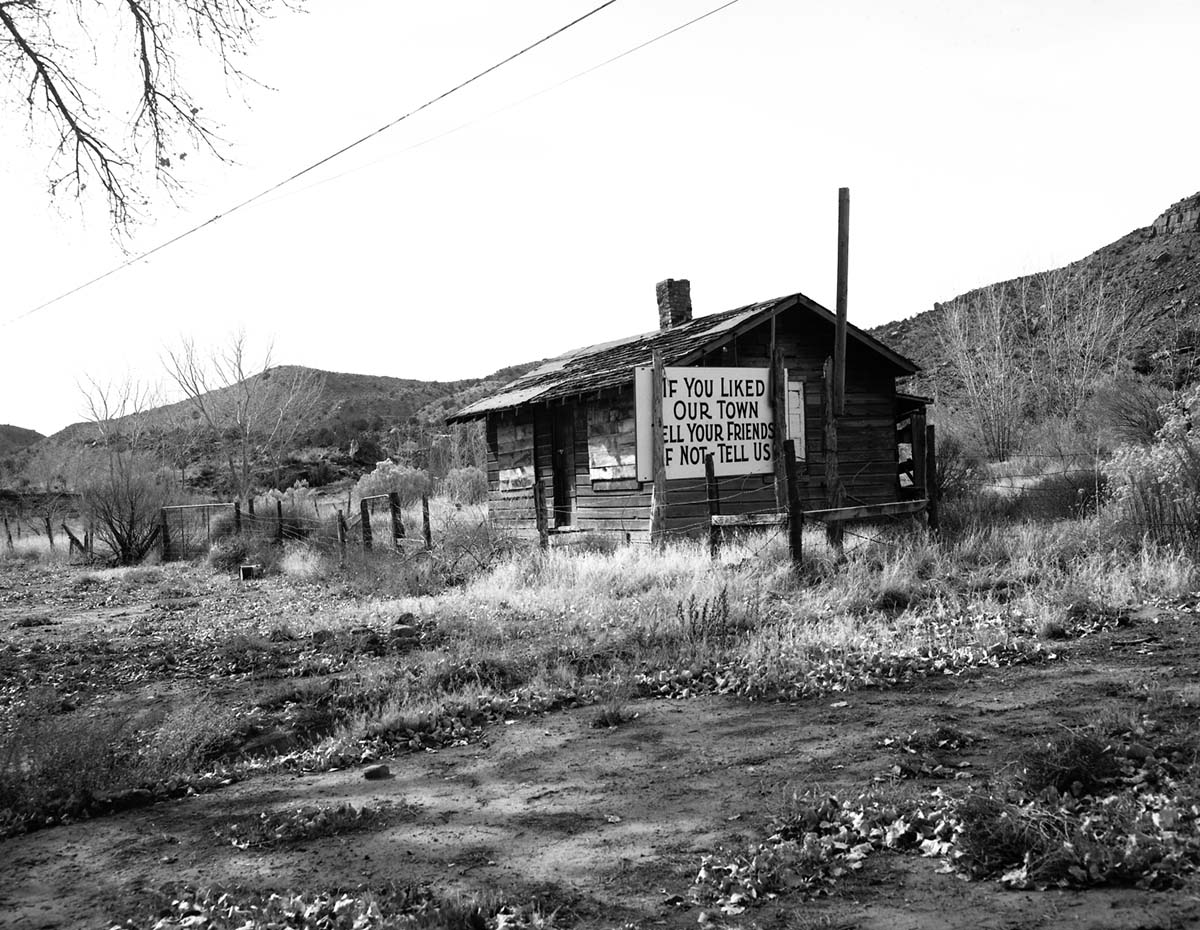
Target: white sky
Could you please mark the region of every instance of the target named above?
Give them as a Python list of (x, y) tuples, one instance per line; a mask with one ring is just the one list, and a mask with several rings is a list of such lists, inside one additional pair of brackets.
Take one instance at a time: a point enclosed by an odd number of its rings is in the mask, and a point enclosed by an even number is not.
[[(837, 187), (851, 187), (850, 320), (865, 327), (912, 315), (975, 286), (1068, 262), (1150, 222), (1169, 204), (1200, 189), (1195, 63), (1200, 7), (1194, 0), (1019, 0), (984, 4), (937, 0), (748, 0), (610, 66), (414, 150), (412, 145), (492, 113), (718, 5), (719, 0), (621, 0), (568, 33), (262, 202), (101, 283), (13, 324), (6, 322), (124, 259), (99, 213), (88, 216), (45, 195), (46, 152), (29, 143), (20, 114), (0, 109), (0, 249), (5, 285), (0, 296), (0, 421), (50, 432), (80, 418), (79, 377), (160, 379), (162, 351), (185, 334), (213, 345), (241, 326), (258, 346), (275, 341), (275, 360), (332, 370), (443, 380), (462, 378), (656, 327), (655, 281), (689, 277), (697, 316), (799, 290), (832, 307), (835, 280)], [(274, 90), (248, 88), (246, 101), (204, 101), (222, 120), (235, 164), (188, 158), (189, 193), (177, 207), (164, 198), (129, 247), (137, 253), (206, 218), (429, 99), (594, 6), (599, 0), (440, 0), (310, 0), (310, 12), (267, 23), (247, 69)]]

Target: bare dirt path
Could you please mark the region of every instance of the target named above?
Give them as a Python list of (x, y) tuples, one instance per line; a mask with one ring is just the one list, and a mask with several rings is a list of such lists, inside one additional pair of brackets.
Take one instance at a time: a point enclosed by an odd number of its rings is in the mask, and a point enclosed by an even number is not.
[[(703, 853), (761, 839), (794, 790), (818, 788), (843, 796), (857, 794), (897, 763), (896, 749), (882, 742), (930, 726), (952, 724), (979, 737), (960, 757), (979, 778), (1010, 763), (1016, 744), (1109, 714), (1125, 713), (1155, 687), (1195, 683), (1200, 665), (1200, 635), (1194, 613), (1180, 612), (1074, 643), (1065, 661), (933, 680), (893, 691), (872, 690), (791, 704), (754, 704), (712, 697), (631, 702), (625, 710), (638, 717), (614, 730), (592, 728), (596, 710), (583, 709), (518, 720), (488, 729), (486, 743), (394, 758), (389, 781), (364, 781), (360, 768), (309, 776), (267, 775), (217, 792), (0, 842), (0, 927), (108, 927), (148, 890), (170, 881), (316, 890), (388, 883), (428, 883), (440, 892), (496, 890), (512, 900), (538, 899), (578, 926), (696, 927), (700, 908), (669, 903), (673, 895), (686, 895)], [(809, 903), (783, 898), (743, 915), (741, 924), (875, 928), (1048, 927), (1161, 928), (1200, 926), (1200, 885), (1158, 894), (1122, 888), (1080, 892), (1012, 892), (938, 873), (938, 861), (877, 852), (829, 898)], [(237, 849), (213, 833), (233, 818), (296, 805), (344, 801), (395, 804), (385, 825), (370, 832), (263, 851)], [(940, 782), (921, 778), (917, 787), (928, 791)]]

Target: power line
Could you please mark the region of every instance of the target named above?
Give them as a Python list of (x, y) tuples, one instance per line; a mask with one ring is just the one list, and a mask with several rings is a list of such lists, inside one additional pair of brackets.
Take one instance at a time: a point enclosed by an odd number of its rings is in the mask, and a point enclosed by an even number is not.
[(443, 131), (397, 151), (314, 182), (296, 190), (285, 192), (265, 203), (274, 203), (289, 197), (312, 190), (323, 185), (366, 169), (439, 140), (516, 108), (646, 48), (674, 34), (716, 14), (741, 0), (728, 0), (719, 6), (601, 62), (498, 109)]
[(412, 116), (421, 112), (563, 33), (614, 4), (618, 0), (606, 0), (598, 6), (480, 72), (432, 98), (414, 109), (391, 120), (375, 130), (345, 145), (278, 182), (206, 220), (93, 278), (21, 314), (6, 321), (4, 325), (10, 325), (77, 293), (229, 216), (379, 135)]

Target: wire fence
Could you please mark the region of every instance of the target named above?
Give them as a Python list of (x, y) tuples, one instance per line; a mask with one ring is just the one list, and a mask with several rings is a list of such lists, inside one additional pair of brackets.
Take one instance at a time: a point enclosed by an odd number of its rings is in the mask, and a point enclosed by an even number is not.
[(177, 505), (161, 508), (159, 534), (163, 561), (177, 560), (187, 560), (207, 554), (218, 539), (239, 533), (241, 529), (237, 507), (234, 503), (214, 503), (210, 504)]

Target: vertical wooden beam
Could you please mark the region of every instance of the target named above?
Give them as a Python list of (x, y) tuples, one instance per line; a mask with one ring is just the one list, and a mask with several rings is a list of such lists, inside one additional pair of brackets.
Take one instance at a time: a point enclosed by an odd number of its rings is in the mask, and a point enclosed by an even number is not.
[(533, 492), (534, 498), (535, 522), (539, 540), (539, 547), (543, 552), (549, 549), (549, 533), (547, 509), (545, 495), (545, 484), (544, 479), (539, 477), (535, 480)]
[[(283, 515), (282, 500), (276, 500), (276, 541), (281, 544), (284, 538)], [(344, 524), (344, 516), (343, 521)]]
[(834, 360), (834, 400), (833, 409), (836, 416), (843, 416), (845, 411), (846, 354), (848, 267), (849, 215), (849, 188), (839, 188), (837, 266), (836, 307), (837, 319), (835, 333)]
[(240, 536), (242, 532), (242, 514), (240, 501), (235, 501), (233, 505), (234, 511), (234, 534)]
[(248, 516), (252, 522), (255, 515), (255, 500), (253, 495), (247, 495), (247, 510)]
[(797, 483), (795, 447), (794, 439), (787, 439), (783, 447), (786, 473), (789, 546), (793, 567), (798, 574), (802, 567), (802, 548), (804, 515)]
[(772, 450), (776, 506), (777, 511), (782, 512), (787, 508), (787, 484), (784, 445), (787, 435), (786, 398), (786, 376), (784, 366), (784, 354), (781, 346), (776, 345), (772, 352), (769, 382), (771, 390), (772, 422)]
[(401, 540), (405, 537), (405, 532), (402, 520), (400, 500), (399, 496), (397, 492), (388, 492), (388, 499), (394, 549), (401, 550)]
[(920, 497), (928, 497), (925, 490), (927, 481), (926, 434), (926, 416), (925, 411), (922, 407), (911, 414), (911, 438), (914, 492)]
[(664, 457), (663, 416), (664, 367), (661, 353), (655, 350), (652, 356), (651, 417), (651, 470), (653, 483), (650, 512), (650, 541), (653, 546), (660, 547), (665, 543), (666, 479)]
[(925, 452), (926, 458), (925, 482), (928, 503), (927, 508), (927, 520), (930, 530), (936, 532), (939, 528), (939, 495), (936, 454), (936, 438), (934, 425), (930, 424), (926, 428)]
[[(837, 417), (834, 408), (833, 360), (827, 358), (823, 370), (823, 429), (825, 476), (827, 507), (836, 508), (843, 506), (844, 492), (840, 479), (839, 470)], [(844, 537), (841, 521), (832, 521), (827, 523), (827, 536), (831, 544), (840, 552)]]
[(422, 494), (422, 523), (425, 551), (431, 551), (433, 547), (432, 539), (429, 504), (429, 499), (427, 494)]
[(706, 454), (705, 459), (706, 487), (709, 518), (709, 545), (711, 558), (715, 560), (719, 557), (721, 537), (721, 530), (712, 518), (720, 514), (719, 488), (715, 474), (714, 460), (712, 454)]
[(6, 541), (6, 546), (10, 550), (14, 548), (14, 544), (7, 512), (3, 516), (3, 523), (5, 531)]
[(340, 509), (337, 510), (337, 540), (339, 552), (339, 562), (341, 567), (345, 568), (346, 558), (346, 549), (347, 523), (343, 511)]
[(373, 540), (370, 519), (371, 513), (370, 504), (365, 498), (360, 501), (360, 510), (362, 541), (364, 551), (369, 551), (372, 547)]

